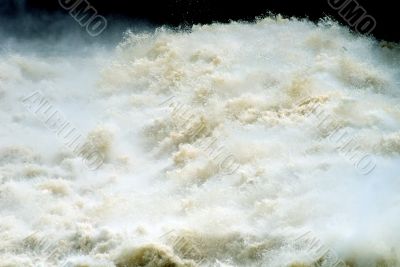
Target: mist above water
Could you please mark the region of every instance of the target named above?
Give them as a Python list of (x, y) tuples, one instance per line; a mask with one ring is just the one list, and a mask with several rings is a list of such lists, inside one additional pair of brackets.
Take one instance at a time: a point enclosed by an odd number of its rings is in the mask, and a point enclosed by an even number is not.
[[(254, 23), (211, 24), (181, 31), (164, 28), (128, 31), (123, 34), (122, 27), (96, 40), (84, 41), (76, 34), (21, 39), (7, 31), (2, 33), (0, 56), (0, 117), (2, 122), (0, 148), (0, 266), (313, 266), (332, 266), (332, 256), (351, 266), (400, 266), (400, 235), (398, 231), (400, 220), (399, 172), (400, 150), (400, 55), (398, 46), (380, 43), (369, 37), (357, 36), (328, 19), (317, 24), (305, 20), (285, 19), (278, 17), (261, 19)], [(95, 171), (88, 169), (82, 156), (62, 141), (58, 129), (49, 129), (45, 109), (33, 112), (24, 105), (24, 99), (38, 91), (63, 118), (63, 123), (68, 123), (104, 156), (104, 163)], [(309, 232), (329, 254), (318, 254), (299, 236)], [(366, 169), (367, 158), (374, 167)]]

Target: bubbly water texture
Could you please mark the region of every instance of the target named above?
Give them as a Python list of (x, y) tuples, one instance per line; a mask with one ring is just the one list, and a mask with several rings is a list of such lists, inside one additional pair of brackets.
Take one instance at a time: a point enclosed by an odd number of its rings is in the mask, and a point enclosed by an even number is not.
[[(57, 53), (57, 47), (48, 53), (0, 51), (0, 118), (0, 266), (118, 266), (317, 266), (400, 266), (400, 48), (394, 44), (383, 44), (369, 37), (359, 36), (328, 20), (315, 24), (308, 21), (267, 17), (254, 23), (235, 22), (192, 27), (191, 31), (177, 31), (161, 28), (153, 32), (128, 33), (115, 49), (88, 49), (84, 46), (73, 47), (70, 53)], [(104, 156), (104, 163), (96, 170), (88, 169), (82, 155), (73, 152), (40, 116), (25, 107), (24, 101), (37, 91)]]

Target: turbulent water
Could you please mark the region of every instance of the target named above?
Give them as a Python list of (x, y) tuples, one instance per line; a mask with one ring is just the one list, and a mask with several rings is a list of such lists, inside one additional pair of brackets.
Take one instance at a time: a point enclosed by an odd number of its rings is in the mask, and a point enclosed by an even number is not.
[(175, 31), (163, 28), (151, 32), (127, 33), (118, 46), (106, 49), (96, 45), (77, 45), (67, 49), (61, 44), (44, 49), (39, 42), (13, 45), (27, 48), (17, 51), (3, 38), (0, 54), (0, 267), (51, 266), (129, 267), (138, 266), (362, 266), (400, 266), (400, 50), (397, 45), (379, 42), (370, 37), (359, 36), (328, 20), (315, 24), (305, 20), (276, 18), (264, 18), (254, 23), (215, 24), (195, 27), (186, 31)]

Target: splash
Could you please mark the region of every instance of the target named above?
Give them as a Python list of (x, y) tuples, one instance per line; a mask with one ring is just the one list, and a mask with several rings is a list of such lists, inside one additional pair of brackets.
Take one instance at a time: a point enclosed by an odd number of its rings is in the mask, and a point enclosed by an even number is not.
[[(327, 19), (315, 24), (306, 20), (286, 19), (279, 16), (263, 18), (253, 23), (236, 22), (191, 27), (190, 31), (177, 31), (165, 28), (139, 33), (128, 32), (117, 47), (85, 45), (68, 53), (56, 53), (62, 45), (55, 46), (51, 52), (6, 50), (0, 53), (0, 117), (2, 121), (0, 151), (0, 266), (114, 266), (118, 267), (149, 266), (333, 266), (400, 266), (400, 235), (398, 229), (400, 221), (400, 137), (400, 47), (395, 44), (389, 46), (369, 37), (357, 35)], [(94, 147), (105, 156), (102, 165), (94, 171), (87, 168), (81, 155), (67, 146), (24, 106), (23, 100), (36, 91), (40, 92)], [(367, 173), (357, 171), (354, 154), (374, 158), (375, 167)], [(347, 133), (346, 142), (331, 142), (342, 133)], [(311, 232), (312, 239), (297, 238)]]

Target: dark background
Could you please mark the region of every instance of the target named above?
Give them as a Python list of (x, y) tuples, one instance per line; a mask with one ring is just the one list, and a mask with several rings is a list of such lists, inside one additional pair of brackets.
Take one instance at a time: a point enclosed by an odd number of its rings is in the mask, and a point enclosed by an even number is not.
[[(106, 17), (111, 29), (122, 21), (132, 26), (145, 25), (150, 27), (164, 25), (169, 25), (175, 27), (184, 27), (199, 23), (226, 22), (233, 20), (242, 20), (253, 21), (256, 17), (265, 15), (270, 12), (274, 14), (280, 13), (285, 16), (293, 16), (310, 19), (316, 21), (325, 16), (329, 16), (344, 25), (348, 26), (346, 22), (338, 13), (329, 6), (327, 0), (311, 0), (307, 1), (283, 0), (271, 0), (257, 1), (253, 0), (239, 1), (217, 0), (171, 0), (157, 1), (147, 0), (143, 1), (133, 0), (88, 0), (92, 6), (96, 8), (98, 13)], [(0, 25), (1, 28), (28, 34), (45, 34), (47, 30), (57, 24), (57, 20), (68, 16), (68, 12), (62, 9), (57, 0), (0, 0), (0, 15), (3, 21)], [(400, 8), (397, 7), (397, 1), (382, 0), (374, 1), (358, 0), (358, 3), (366, 9), (367, 13), (375, 18), (378, 25), (372, 33), (376, 38), (389, 41), (400, 42), (399, 16)], [(69, 27), (81, 28), (75, 23), (68, 23)], [(29, 23), (32, 18), (41, 23)], [(14, 22), (4, 22), (5, 18)]]

